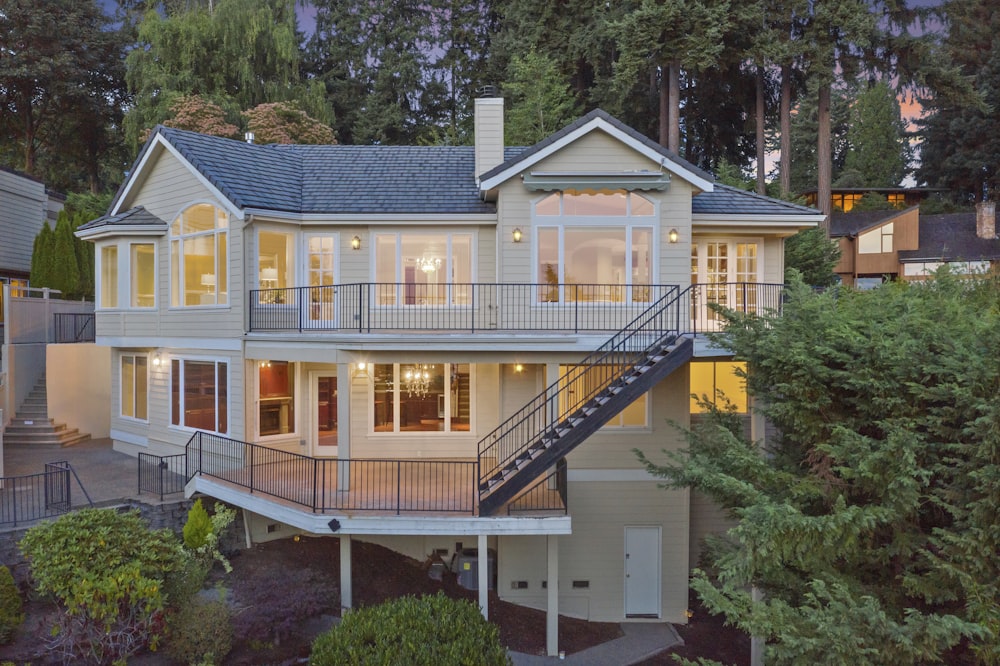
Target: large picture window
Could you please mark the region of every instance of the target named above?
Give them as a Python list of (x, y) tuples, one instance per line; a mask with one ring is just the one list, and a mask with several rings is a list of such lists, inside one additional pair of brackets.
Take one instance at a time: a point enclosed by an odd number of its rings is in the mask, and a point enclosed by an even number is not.
[(227, 243), (228, 215), (223, 211), (209, 204), (198, 204), (188, 208), (175, 219), (170, 228), (171, 280), (171, 307), (227, 304), (228, 285), (227, 280)]
[(123, 354), (121, 358), (120, 393), (121, 416), (146, 421), (148, 417), (148, 364), (146, 355), (137, 355)]
[(286, 294), (282, 291), (266, 291), (270, 290), (282, 290), (295, 286), (294, 273), (293, 268), (295, 264), (293, 234), (261, 230), (258, 234), (258, 263), (259, 271), (258, 280), (261, 291), (261, 301), (266, 302), (284, 302)]
[(653, 275), (653, 230), (652, 217), (656, 209), (651, 201), (635, 192), (613, 192), (583, 193), (565, 192), (552, 194), (537, 202), (534, 208), (536, 236), (536, 282), (540, 283), (538, 299), (543, 302), (648, 302)]
[(689, 364), (690, 372), (691, 414), (707, 412), (707, 406), (702, 402), (707, 398), (708, 403), (719, 408), (732, 407), (736, 413), (745, 414), (749, 412), (747, 392), (744, 379), (736, 373), (746, 371), (746, 364), (741, 362), (693, 362)]
[(374, 385), (372, 409), (373, 427), (374, 432), (469, 432), (471, 427), (471, 376), (469, 364), (375, 364), (373, 370)]
[(228, 434), (228, 365), (224, 361), (176, 359), (171, 360), (171, 421), (172, 425), (224, 434)]
[(258, 365), (259, 411), (259, 433), (262, 437), (292, 433), (296, 431), (294, 390), (295, 382), (294, 365), (285, 361), (261, 361)]
[(374, 236), (375, 258), (375, 280), (379, 285), (376, 296), (378, 305), (421, 305), (470, 304), (471, 295), (468, 285), (473, 281), (473, 235), (465, 233), (444, 234), (424, 233), (379, 233)]

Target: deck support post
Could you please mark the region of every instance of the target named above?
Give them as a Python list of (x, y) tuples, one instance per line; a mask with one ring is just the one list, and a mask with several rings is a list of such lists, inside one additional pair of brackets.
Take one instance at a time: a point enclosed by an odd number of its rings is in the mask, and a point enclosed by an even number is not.
[(477, 537), (477, 553), (478, 597), (479, 606), (484, 619), (488, 620), (489, 570), (489, 560), (486, 534), (479, 534)]
[(547, 544), (547, 595), (546, 618), (546, 650), (548, 656), (555, 657), (559, 655), (558, 640), (559, 596), (558, 590), (559, 568), (558, 535), (550, 534), (546, 536)]
[(351, 535), (339, 535), (340, 547), (340, 574), (341, 604), (342, 610), (348, 610), (352, 608), (352, 592), (351, 539)]
[[(338, 446), (337, 459), (342, 460), (349, 460), (351, 455), (350, 407), (352, 378), (352, 365), (347, 363), (337, 363), (337, 442)], [(350, 491), (350, 472), (349, 463), (337, 463), (337, 490), (342, 491)]]

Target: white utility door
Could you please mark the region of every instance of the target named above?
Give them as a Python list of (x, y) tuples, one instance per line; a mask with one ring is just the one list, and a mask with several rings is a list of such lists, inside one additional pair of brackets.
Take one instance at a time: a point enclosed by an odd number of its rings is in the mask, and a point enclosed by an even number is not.
[(625, 527), (625, 617), (640, 617), (659, 618), (661, 611), (661, 527)]

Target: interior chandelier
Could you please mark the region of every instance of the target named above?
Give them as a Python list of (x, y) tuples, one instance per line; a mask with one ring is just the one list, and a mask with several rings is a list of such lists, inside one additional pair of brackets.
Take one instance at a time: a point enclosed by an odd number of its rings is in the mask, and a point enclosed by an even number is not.
[(434, 272), (440, 268), (442, 263), (441, 258), (434, 258), (424, 257), (417, 260), (417, 267), (422, 271), (426, 273), (430, 273)]
[(430, 380), (431, 376), (428, 370), (434, 366), (420, 365), (416, 365), (406, 370), (403, 376), (405, 389), (407, 390), (408, 397), (412, 397), (415, 395), (418, 397), (423, 397), (427, 395), (430, 385)]

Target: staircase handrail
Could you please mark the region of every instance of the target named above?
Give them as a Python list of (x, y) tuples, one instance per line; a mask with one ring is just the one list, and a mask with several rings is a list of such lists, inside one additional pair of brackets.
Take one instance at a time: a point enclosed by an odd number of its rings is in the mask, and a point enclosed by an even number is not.
[[(579, 363), (575, 365), (482, 439), (478, 446), (480, 465), (480, 480), (488, 477), (514, 459), (545, 433), (574, 413), (607, 386), (608, 381), (598, 381), (585, 396), (576, 400), (564, 409), (548, 409), (550, 416), (545, 418), (544, 413), (548, 406), (557, 405), (560, 395), (596, 369), (634, 364), (634, 359), (640, 358), (663, 343), (666, 338), (680, 336), (680, 307), (691, 288), (687, 288), (682, 292), (676, 287), (656, 301)], [(522, 424), (528, 424), (529, 433), (518, 435), (516, 444), (507, 452), (498, 450), (505, 438), (521, 429)], [(675, 313), (672, 327), (656, 326), (664, 316)], [(641, 336), (642, 347), (631, 347), (627, 344)], [(614, 363), (614, 355), (625, 354), (620, 362)], [(484, 459), (495, 461), (488, 464)]]

